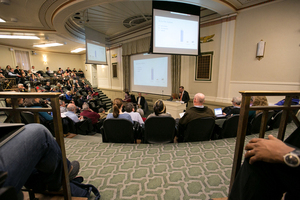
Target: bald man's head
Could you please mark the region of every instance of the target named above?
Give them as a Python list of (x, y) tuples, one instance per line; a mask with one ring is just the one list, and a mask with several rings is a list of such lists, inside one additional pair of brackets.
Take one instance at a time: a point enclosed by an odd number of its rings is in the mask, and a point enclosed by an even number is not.
[(74, 104), (70, 103), (69, 103), (67, 107), (67, 110), (70, 111), (71, 111), (75, 113), (76, 111), (76, 106)]
[(199, 106), (203, 105), (203, 104), (205, 101), (205, 95), (201, 93), (197, 93), (194, 97), (194, 101), (193, 99), (194, 106)]

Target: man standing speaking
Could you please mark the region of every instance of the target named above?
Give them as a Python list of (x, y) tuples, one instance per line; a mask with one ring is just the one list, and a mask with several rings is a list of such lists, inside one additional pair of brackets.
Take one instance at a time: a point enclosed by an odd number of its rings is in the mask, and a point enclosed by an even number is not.
[(190, 99), (189, 94), (187, 91), (185, 91), (183, 86), (180, 86), (179, 88), (180, 94), (181, 92), (180, 101), (184, 101), (185, 104), (186, 102), (186, 107), (188, 107), (188, 103)]

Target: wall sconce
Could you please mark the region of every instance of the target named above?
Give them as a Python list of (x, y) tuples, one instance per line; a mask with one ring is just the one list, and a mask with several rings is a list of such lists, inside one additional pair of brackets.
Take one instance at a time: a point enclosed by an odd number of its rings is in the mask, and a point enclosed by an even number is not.
[(44, 64), (47, 64), (47, 55), (43, 55), (43, 58)]
[(266, 42), (265, 43), (262, 39), (258, 44), (257, 42), (257, 48), (256, 57), (259, 61), (263, 56), (264, 58), (264, 54)]

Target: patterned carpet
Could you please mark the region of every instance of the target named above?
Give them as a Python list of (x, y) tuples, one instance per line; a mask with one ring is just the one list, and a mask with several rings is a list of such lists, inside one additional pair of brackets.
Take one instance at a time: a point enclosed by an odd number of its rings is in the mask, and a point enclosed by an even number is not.
[[(179, 200), (206, 199), (221, 197), (227, 197), (233, 159), (233, 154), (235, 146), (235, 138), (203, 142), (191, 143), (157, 144), (121, 144), (103, 143), (92, 141), (86, 141), (83, 136), (82, 139), (66, 138), (65, 142), (67, 153), (67, 157), (71, 160), (79, 160), (81, 167), (79, 174), (85, 178), (84, 182), (92, 184), (98, 188), (101, 194), (101, 200), (117, 199), (168, 200)], [(292, 123), (287, 126), (286, 137), (297, 127)], [(266, 135), (270, 134), (277, 135), (278, 129), (266, 132)], [(257, 134), (246, 137), (246, 142), (252, 138), (257, 137)]]

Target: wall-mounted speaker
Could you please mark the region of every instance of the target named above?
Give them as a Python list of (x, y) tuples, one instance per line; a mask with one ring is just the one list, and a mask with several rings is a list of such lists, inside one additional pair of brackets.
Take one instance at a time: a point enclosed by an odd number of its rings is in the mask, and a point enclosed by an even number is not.
[(36, 55), (38, 54), (34, 51), (32, 51), (32, 55)]

